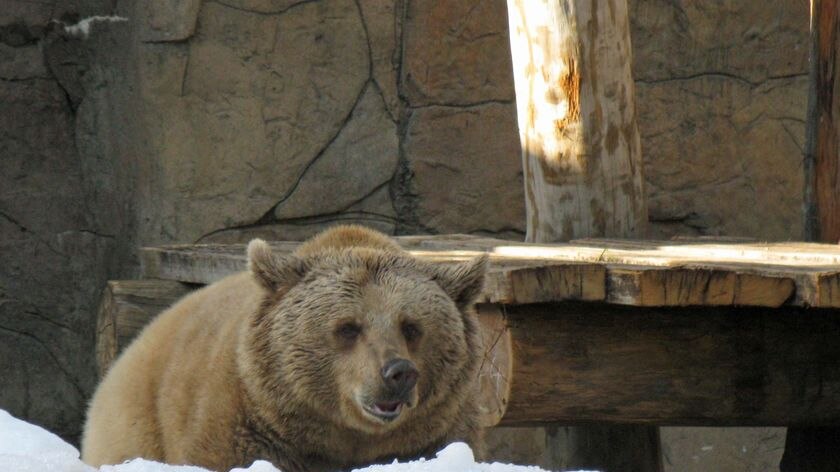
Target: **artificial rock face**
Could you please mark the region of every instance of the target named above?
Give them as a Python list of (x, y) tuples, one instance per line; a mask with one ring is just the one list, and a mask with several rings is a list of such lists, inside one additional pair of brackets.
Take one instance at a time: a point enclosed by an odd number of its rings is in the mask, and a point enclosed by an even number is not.
[(286, 472), (348, 469), (359, 465), (430, 455), (451, 441), (465, 441), (480, 449), (477, 405), (479, 340), (477, 321), (471, 307), (482, 289), (487, 259), (483, 257), (455, 265), (434, 265), (414, 259), (384, 235), (359, 227), (344, 226), (329, 230), (302, 245), (293, 255), (274, 255), (267, 244), (257, 239), (248, 246), (249, 272), (233, 275), (186, 297), (153, 321), (113, 366), (98, 389), (91, 404), (82, 447), (83, 460), (94, 465), (119, 462), (136, 457), (224, 470), (265, 458)]

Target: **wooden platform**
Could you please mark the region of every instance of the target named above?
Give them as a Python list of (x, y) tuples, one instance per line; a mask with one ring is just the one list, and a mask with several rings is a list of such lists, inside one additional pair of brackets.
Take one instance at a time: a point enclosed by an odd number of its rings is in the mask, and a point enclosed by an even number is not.
[[(757, 306), (774, 307), (785, 305), (832, 308), (840, 308), (840, 246), (805, 243), (722, 242), (717, 240), (639, 241), (615, 240), (578, 240), (569, 244), (537, 245), (460, 235), (414, 236), (397, 238), (401, 245), (417, 256), (440, 261), (460, 260), (486, 251), (491, 257), (491, 269), (484, 300), (493, 303), (516, 304), (578, 300), (637, 306)], [(190, 245), (144, 248), (141, 252), (144, 277), (207, 284), (245, 268), (244, 245)], [(290, 252), (297, 244), (280, 242), (272, 245), (279, 252)]]
[[(709, 240), (654, 241), (586, 240), (554, 245), (536, 245), (459, 235), (398, 238), (399, 242), (416, 256), (442, 262), (458, 260), (486, 252), (491, 255), (491, 270), (482, 302), (478, 307), (485, 347), (481, 373), (484, 425), (578, 424), (592, 422), (639, 423), (655, 425), (764, 425), (835, 426), (840, 424), (840, 309), (840, 246)], [(141, 251), (144, 281), (110, 281), (100, 311), (98, 348), (100, 369), (104, 371), (119, 351), (153, 315), (186, 292), (245, 268), (244, 245), (198, 245), (145, 248)], [(298, 243), (278, 242), (272, 245), (279, 252), (291, 252)]]

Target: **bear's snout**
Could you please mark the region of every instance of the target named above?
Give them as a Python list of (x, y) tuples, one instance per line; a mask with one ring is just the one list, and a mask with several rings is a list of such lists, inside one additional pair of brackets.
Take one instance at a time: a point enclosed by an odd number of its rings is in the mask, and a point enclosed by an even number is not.
[(381, 371), (382, 378), (387, 389), (396, 397), (401, 397), (407, 394), (416, 384), (419, 374), (414, 364), (409, 360), (400, 358), (396, 358), (386, 362)]

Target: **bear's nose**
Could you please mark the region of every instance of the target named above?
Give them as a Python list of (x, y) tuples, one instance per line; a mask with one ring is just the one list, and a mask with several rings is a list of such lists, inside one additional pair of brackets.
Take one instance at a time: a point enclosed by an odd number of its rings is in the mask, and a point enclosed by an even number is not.
[(411, 390), (415, 385), (419, 374), (412, 362), (406, 359), (399, 358), (388, 361), (382, 369), (381, 374), (386, 386), (393, 391), (403, 394)]

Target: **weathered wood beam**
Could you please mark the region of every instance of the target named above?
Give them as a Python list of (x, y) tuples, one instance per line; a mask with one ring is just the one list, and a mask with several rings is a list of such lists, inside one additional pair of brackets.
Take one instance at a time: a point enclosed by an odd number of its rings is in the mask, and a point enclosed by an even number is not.
[[(794, 243), (716, 244), (681, 244), (674, 242), (611, 240), (583, 240), (570, 244), (528, 244), (490, 239), (449, 239), (439, 236), (426, 239), (398, 240), (416, 256), (434, 261), (457, 261), (486, 251), (492, 259), (484, 301), (509, 304), (572, 300), (605, 301), (612, 303), (641, 306), (727, 305), (772, 307), (788, 304), (816, 307), (840, 307), (840, 245)], [(244, 245), (184, 245), (141, 249), (143, 276), (194, 283), (211, 283), (245, 268)], [(292, 251), (295, 243), (272, 243), (277, 251)]]
[[(806, 239), (840, 244), (840, 9), (836, 0), (811, 0), (810, 19), (810, 53), (808, 107), (806, 121), (806, 138), (804, 162), (805, 186), (805, 227)], [(780, 464), (780, 472), (810, 472), (830, 470), (840, 470), (840, 421), (835, 421), (831, 427), (817, 428), (788, 428), (784, 455)], [(821, 277), (816, 284), (817, 291), (831, 302), (840, 302), (840, 282), (837, 277)], [(824, 368), (819, 363), (806, 368), (818, 370)]]
[(641, 146), (636, 120), (634, 85), (631, 72), (632, 53), (626, 0), (553, 0), (549, 1), (507, 0), (513, 69), (524, 174), (527, 215), (527, 241), (548, 242), (568, 240), (577, 237), (610, 236), (626, 237), (643, 236), (647, 218), (643, 187)]
[(813, 186), (813, 196), (806, 191), (806, 204), (811, 202), (815, 209), (806, 223), (810, 227), (812, 236), (821, 241), (835, 243), (840, 242), (840, 14), (836, 0), (811, 0), (811, 66), (806, 141), (806, 186)]
[[(485, 351), (481, 361), (482, 424), (510, 426), (633, 422), (655, 425), (831, 425), (840, 423), (840, 345), (834, 340), (840, 329), (840, 319), (836, 313), (790, 307), (780, 311), (755, 308), (637, 308), (598, 303), (568, 303), (513, 306), (479, 304), (478, 311)], [(109, 281), (100, 309), (97, 354), (99, 372), (105, 373), (112, 362), (151, 319), (193, 288), (176, 282), (156, 280)]]
[[(625, 307), (596, 303), (563, 303), (503, 307), (504, 327), (486, 337), (497, 340), (496, 347), (510, 346), (510, 354), (494, 353), (495, 358), (506, 359), (510, 385), (500, 385), (498, 397), (508, 404), (499, 422), (503, 425), (618, 423), (637, 423), (655, 425), (737, 426), (840, 425), (840, 343), (836, 342), (840, 319), (833, 310), (698, 307), (664, 308)], [(482, 307), (485, 318), (492, 308)]]

